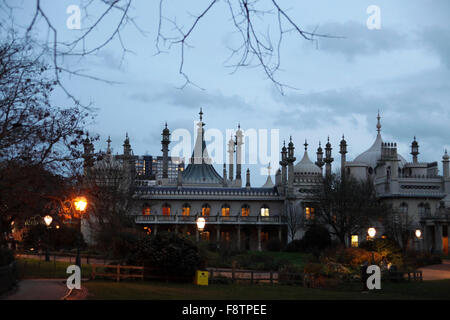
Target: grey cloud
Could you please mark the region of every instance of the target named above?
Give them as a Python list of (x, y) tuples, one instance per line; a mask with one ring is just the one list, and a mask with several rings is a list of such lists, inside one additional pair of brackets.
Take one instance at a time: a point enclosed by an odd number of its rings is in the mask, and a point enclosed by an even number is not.
[(421, 34), (421, 41), (430, 49), (439, 56), (443, 64), (450, 68), (450, 29), (433, 26), (432, 27), (428, 27), (423, 30)]
[(187, 87), (181, 90), (170, 86), (165, 86), (154, 93), (140, 92), (136, 92), (130, 95), (130, 98), (141, 102), (148, 103), (158, 101), (167, 103), (173, 106), (197, 110), (203, 106), (219, 109), (223, 112), (230, 108), (239, 109), (242, 111), (250, 111), (254, 108), (244, 101), (244, 99), (238, 95), (226, 96), (219, 92), (207, 92)]
[(331, 22), (320, 26), (316, 31), (318, 33), (344, 37), (345, 38), (318, 38), (317, 48), (322, 51), (341, 54), (351, 59), (359, 55), (370, 55), (377, 54), (381, 52), (407, 48), (410, 44), (410, 41), (406, 35), (400, 33), (396, 30), (383, 27), (379, 30), (369, 30), (365, 24), (352, 21), (343, 23)]

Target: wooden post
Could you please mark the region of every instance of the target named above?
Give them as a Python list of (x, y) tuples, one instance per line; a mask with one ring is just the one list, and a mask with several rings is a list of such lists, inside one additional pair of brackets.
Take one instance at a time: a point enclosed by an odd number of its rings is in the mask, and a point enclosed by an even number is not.
[(270, 282), (272, 286), (273, 284), (273, 272), (271, 269), (270, 274)]
[(254, 273), (255, 272), (251, 271), (251, 284), (253, 284), (254, 278)]
[(235, 280), (235, 274), (234, 267), (233, 265), (232, 272), (232, 281), (234, 284)]
[(117, 265), (117, 277), (116, 281), (119, 282), (120, 280), (120, 265)]
[(94, 280), (95, 279), (95, 275), (96, 265), (92, 265), (92, 279)]

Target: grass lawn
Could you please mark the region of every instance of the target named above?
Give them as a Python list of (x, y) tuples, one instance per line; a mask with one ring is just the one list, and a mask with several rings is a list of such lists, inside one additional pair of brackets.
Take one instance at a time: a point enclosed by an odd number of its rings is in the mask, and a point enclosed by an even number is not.
[[(52, 261), (46, 262), (43, 258), (43, 260), (27, 258), (17, 258), (17, 264), (20, 278), (66, 278), (70, 275), (66, 273), (68, 265), (76, 264), (73, 262)], [(82, 270), (81, 274), (82, 278), (89, 277), (91, 273), (91, 269), (90, 265), (82, 264)]]
[(384, 299), (388, 300), (405, 299), (450, 299), (450, 280), (442, 280), (440, 281), (408, 282), (402, 283), (382, 283), (382, 289), (372, 291), (368, 293), (360, 293), (360, 283), (345, 286), (338, 290), (310, 289), (299, 286), (277, 285), (248, 285), (236, 284), (224, 285), (216, 284), (202, 287), (191, 284), (183, 284), (156, 282), (122, 282), (118, 283), (110, 281), (89, 281), (82, 284), (89, 290), (89, 299), (115, 299), (124, 300), (131, 299), (135, 300), (152, 299), (172, 299), (179, 300), (214, 299), (218, 300), (235, 299), (257, 300), (261, 299), (272, 300), (303, 300), (314, 299), (318, 300), (331, 299)]

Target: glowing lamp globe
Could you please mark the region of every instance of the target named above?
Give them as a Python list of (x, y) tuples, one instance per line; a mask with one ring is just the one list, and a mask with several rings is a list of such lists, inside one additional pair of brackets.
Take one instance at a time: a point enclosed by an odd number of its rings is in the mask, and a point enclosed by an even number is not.
[(421, 230), (419, 229), (418, 228), (415, 232), (415, 236), (418, 238), (422, 237), (421, 236)]
[(51, 216), (48, 215), (44, 217), (44, 221), (47, 226), (48, 226), (52, 223), (52, 219), (53, 220)]
[(75, 199), (74, 203), (76, 210), (82, 212), (86, 210), (87, 204), (87, 200), (83, 197), (79, 197)]
[(201, 231), (203, 231), (204, 227), (205, 227), (206, 221), (203, 217), (199, 217), (196, 222), (198, 230)]
[(372, 227), (368, 229), (368, 233), (369, 237), (373, 238), (374, 236), (375, 238), (376, 233), (376, 229)]

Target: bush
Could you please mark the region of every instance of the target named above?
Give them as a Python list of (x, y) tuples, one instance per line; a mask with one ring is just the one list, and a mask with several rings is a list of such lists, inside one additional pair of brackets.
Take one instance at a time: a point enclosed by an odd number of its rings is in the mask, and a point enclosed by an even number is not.
[(380, 238), (375, 239), (367, 241), (361, 243), (360, 248), (367, 250), (371, 252), (375, 252), (385, 258), (389, 262), (398, 267), (404, 267), (404, 260), (402, 250), (396, 241), (386, 238), (387, 239)]
[(331, 237), (329, 231), (324, 226), (318, 225), (311, 225), (305, 233), (303, 238), (303, 242), (304, 248), (313, 252), (317, 250), (323, 250), (331, 245)]
[(192, 277), (199, 268), (204, 266), (200, 258), (199, 251), (196, 245), (188, 238), (179, 234), (162, 232), (154, 236), (150, 237), (146, 236), (139, 241), (135, 250), (130, 256), (128, 263), (147, 266), (145, 267), (156, 268), (155, 273), (161, 275), (165, 275), (177, 277)]
[(406, 258), (409, 264), (415, 268), (419, 268), (430, 265), (441, 264), (442, 260), (440, 256), (431, 254), (432, 253), (424, 252), (420, 252), (422, 253), (411, 251), (413, 252), (408, 252)]
[(281, 251), (282, 247), (282, 244), (280, 240), (276, 238), (270, 239), (267, 243), (266, 247), (268, 251), (277, 252)]
[(292, 240), (286, 247), (285, 251), (290, 252), (299, 252), (303, 251), (303, 244), (302, 240)]
[(12, 262), (14, 261), (14, 256), (13, 251), (7, 248), (4, 248), (0, 247), (0, 267), (3, 266), (8, 265)]

